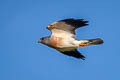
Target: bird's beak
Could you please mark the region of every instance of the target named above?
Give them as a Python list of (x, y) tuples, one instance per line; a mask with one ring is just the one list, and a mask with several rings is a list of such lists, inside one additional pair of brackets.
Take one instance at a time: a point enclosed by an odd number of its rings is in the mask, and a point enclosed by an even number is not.
[(38, 43), (41, 43), (42, 40), (38, 40)]
[(50, 26), (45, 27), (49, 30), (50, 30)]

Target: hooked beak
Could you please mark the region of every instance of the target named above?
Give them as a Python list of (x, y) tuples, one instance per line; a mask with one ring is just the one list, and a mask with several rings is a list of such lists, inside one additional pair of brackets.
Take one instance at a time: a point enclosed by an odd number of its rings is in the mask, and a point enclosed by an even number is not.
[(38, 40), (38, 43), (41, 43), (42, 40)]
[(45, 27), (49, 30), (52, 28), (49, 26)]

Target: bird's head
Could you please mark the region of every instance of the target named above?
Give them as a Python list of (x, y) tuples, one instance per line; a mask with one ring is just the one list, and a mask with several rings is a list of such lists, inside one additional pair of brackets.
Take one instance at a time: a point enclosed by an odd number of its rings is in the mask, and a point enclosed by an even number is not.
[(47, 37), (43, 37), (39, 39), (41, 40), (38, 40), (38, 43), (46, 44), (50, 43), (49, 42), (50, 37), (48, 35)]

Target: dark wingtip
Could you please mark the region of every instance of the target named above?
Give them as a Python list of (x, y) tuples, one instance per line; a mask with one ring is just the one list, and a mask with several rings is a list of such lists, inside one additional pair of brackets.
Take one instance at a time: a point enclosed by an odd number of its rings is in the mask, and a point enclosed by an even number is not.
[(79, 57), (79, 58), (83, 60), (85, 60), (86, 57), (82, 55)]
[(85, 60), (85, 56), (81, 56), (79, 57), (75, 57), (79, 59)]
[(84, 26), (87, 26), (88, 25), (88, 21), (84, 21), (84, 19), (77, 19), (70, 18), (62, 20), (58, 21), (60, 22), (64, 22), (77, 28)]
[(85, 56), (83, 56), (79, 51), (78, 52), (76, 48), (75, 50), (71, 51), (65, 51), (60, 53), (62, 53), (69, 56), (76, 57), (74, 58), (85, 60)]

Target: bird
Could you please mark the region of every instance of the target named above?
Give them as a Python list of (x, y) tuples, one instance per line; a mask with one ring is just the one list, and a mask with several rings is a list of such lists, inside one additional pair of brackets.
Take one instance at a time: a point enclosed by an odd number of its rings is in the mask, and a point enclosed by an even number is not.
[(91, 45), (98, 45), (103, 43), (103, 40), (100, 38), (91, 39), (83, 40), (76, 40), (76, 35), (75, 30), (81, 27), (87, 26), (88, 25), (88, 21), (86, 21), (83, 19), (76, 19), (72, 18), (68, 18), (66, 19), (60, 20), (52, 23), (47, 26), (46, 28), (51, 31), (51, 35), (44, 37), (40, 38), (40, 40), (38, 40), (38, 43), (41, 43), (49, 47), (53, 48), (62, 53), (65, 55), (71, 56), (75, 58), (85, 60), (85, 56), (80, 52), (78, 51), (78, 47), (79, 48)]

